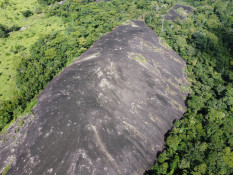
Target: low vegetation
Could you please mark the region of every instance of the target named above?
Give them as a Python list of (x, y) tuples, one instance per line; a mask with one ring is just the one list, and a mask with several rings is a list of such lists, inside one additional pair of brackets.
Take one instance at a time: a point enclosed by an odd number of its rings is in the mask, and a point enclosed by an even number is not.
[(9, 165), (5, 167), (2, 173), (2, 175), (7, 175), (7, 173), (11, 167), (11, 164), (9, 164)]
[[(164, 151), (159, 155), (156, 164), (145, 174), (233, 174), (233, 149), (233, 89), (232, 85), (233, 81), (232, 63), (233, 53), (232, 49), (233, 43), (232, 29), (233, 17), (233, 5), (230, 0), (214, 1), (210, 4), (207, 0), (202, 1), (196, 0), (163, 0), (159, 1), (149, 0), (133, 0), (129, 1), (119, 0), (113, 0), (109, 2), (102, 2), (97, 3), (91, 0), (66, 0), (63, 5), (58, 4), (56, 0), (51, 1), (37, 0), (16, 1), (12, 0), (3, 4), (0, 13), (0, 33), (8, 33), (1, 38), (0, 50), (4, 51), (0, 53), (0, 130), (25, 110), (30, 103), (55, 75), (59, 73), (62, 69), (90, 47), (96, 40), (126, 20), (139, 19), (143, 20), (179, 54), (187, 62), (190, 87), (190, 94), (187, 100), (187, 110), (182, 119), (174, 123), (174, 127), (168, 135)], [(186, 19), (164, 20), (164, 16), (176, 3), (194, 7), (194, 13), (189, 15)], [(22, 27), (26, 30), (8, 32), (10, 27), (10, 22), (16, 26)], [(144, 62), (143, 58), (136, 56), (135, 60)], [(185, 12), (179, 8), (180, 13)]]
[[(30, 47), (41, 37), (47, 34), (54, 32), (58, 32), (58, 30), (61, 34), (64, 29), (64, 24), (62, 19), (58, 17), (54, 16), (48, 18), (44, 13), (39, 13), (41, 8), (36, 0), (8, 0), (7, 4), (4, 8), (0, 10), (0, 65), (0, 101), (9, 100), (17, 96), (18, 88), (16, 85), (16, 69), (20, 61), (22, 55), (28, 55), (30, 51)], [(28, 11), (27, 10), (33, 11), (33, 15), (27, 18), (23, 16), (22, 12)], [(4, 37), (1, 36), (4, 35)]]

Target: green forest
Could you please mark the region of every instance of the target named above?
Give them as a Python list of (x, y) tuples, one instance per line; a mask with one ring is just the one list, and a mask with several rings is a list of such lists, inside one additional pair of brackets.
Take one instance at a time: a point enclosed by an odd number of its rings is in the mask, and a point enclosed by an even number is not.
[[(114, 0), (106, 2), (102, 1), (97, 3), (93, 0), (67, 0), (61, 5), (58, 0), (2, 0), (0, 4), (0, 85), (0, 130), (2, 131), (8, 127), (11, 122), (15, 121), (17, 117), (32, 108), (36, 97), (51, 80), (63, 69), (89, 48), (95, 41), (116, 27), (129, 20), (142, 20), (170, 45), (187, 63), (187, 72), (189, 83), (189, 95), (187, 99), (187, 109), (182, 119), (175, 121), (173, 129), (167, 134), (165, 148), (157, 157), (154, 166), (144, 173), (148, 175), (173, 174), (191, 174), (195, 175), (208, 174), (233, 174), (233, 2), (228, 0)], [(189, 6), (193, 9), (193, 13), (188, 13), (182, 8), (175, 9), (176, 13), (186, 15), (185, 19), (176, 18), (168, 21), (165, 17), (175, 4), (179, 4)]]

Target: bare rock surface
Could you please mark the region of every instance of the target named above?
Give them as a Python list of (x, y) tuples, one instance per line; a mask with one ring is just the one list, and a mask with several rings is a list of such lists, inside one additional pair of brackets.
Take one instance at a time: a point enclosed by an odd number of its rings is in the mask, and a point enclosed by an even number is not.
[[(189, 14), (192, 14), (194, 9), (193, 8), (193, 7), (183, 5), (179, 4), (175, 4), (168, 12), (168, 15), (166, 15), (165, 14), (164, 19), (168, 20), (172, 20), (173, 21), (177, 18), (182, 19), (180, 20), (184, 20)], [(179, 10), (179, 9), (183, 11), (183, 13), (178, 13), (177, 10)]]
[(185, 98), (187, 94), (180, 90), (180, 84), (187, 84), (183, 71), (186, 67), (184, 61), (173, 51), (149, 28), (142, 21), (134, 21), (129, 24), (118, 27), (98, 40), (91, 48), (53, 79), (38, 97), (38, 103), (33, 110), (33, 114), (25, 118), (25, 123), (16, 134), (19, 134), (12, 139), (10, 134), (15, 131), (14, 126), (10, 127), (5, 137), (9, 138), (0, 143), (0, 171), (11, 162), (11, 167), (8, 174), (17, 175), (31, 174), (35, 175), (52, 174), (62, 175), (66, 174), (75, 175), (128, 175), (141, 174), (153, 165), (157, 152), (162, 150), (164, 143), (164, 135), (172, 126), (174, 120), (181, 118), (185, 110)]

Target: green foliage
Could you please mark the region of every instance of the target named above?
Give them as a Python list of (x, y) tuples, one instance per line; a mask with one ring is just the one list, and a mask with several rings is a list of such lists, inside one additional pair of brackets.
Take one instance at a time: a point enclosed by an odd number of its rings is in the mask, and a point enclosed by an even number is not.
[(9, 33), (15, 31), (17, 31), (21, 28), (19, 26), (15, 25), (13, 25), (13, 26), (9, 28), (6, 26), (2, 24), (0, 24), (0, 38), (4, 38), (8, 37)]
[(222, 158), (227, 166), (230, 168), (233, 168), (233, 153), (230, 148), (231, 147), (226, 147), (222, 152)]
[(167, 145), (171, 148), (176, 151), (179, 143), (180, 141), (179, 137), (176, 135), (172, 136), (171, 134), (170, 137), (169, 135), (166, 141)]
[(23, 126), (24, 122), (24, 121), (25, 120), (21, 119), (18, 124), (19, 128)]
[(27, 11), (23, 11), (21, 12), (24, 17), (28, 17), (33, 15), (33, 13), (29, 10), (25, 10)]
[(12, 32), (15, 31), (17, 31), (21, 28), (19, 26), (15, 25), (12, 26), (8, 29)]
[(10, 164), (4, 168), (2, 174), (3, 175), (7, 175), (7, 173), (11, 167), (11, 164)]
[(0, 2), (0, 8), (5, 8), (8, 4), (9, 6), (9, 0), (5, 0), (2, 2)]
[(54, 4), (56, 2), (62, 1), (60, 0), (37, 0), (40, 4), (47, 5)]
[(8, 37), (8, 34), (10, 31), (7, 26), (0, 24), (0, 38), (4, 38)]
[(37, 98), (36, 100), (32, 100), (29, 104), (28, 102), (26, 109), (24, 111), (25, 116), (26, 115), (31, 113), (33, 108), (38, 102)]
[(146, 17), (147, 24), (151, 27), (162, 37), (168, 42), (170, 46), (186, 60), (189, 73), (188, 73), (191, 84), (191, 89), (190, 94), (187, 100), (188, 107), (182, 120), (175, 122), (174, 127), (167, 137), (165, 151), (160, 154), (157, 162), (153, 167), (150, 174), (233, 174), (232, 162), (233, 126), (233, 98), (232, 100), (233, 92), (232, 65), (229, 64), (232, 57), (232, 27), (229, 26), (229, 22), (233, 16), (232, 11), (232, 2), (225, 0), (224, 2), (218, 1), (208, 4), (207, 1), (194, 1), (182, 0), (188, 2), (196, 7), (193, 15), (184, 20), (166, 21), (162, 25), (163, 12), (160, 12), (156, 15), (150, 12)]
[(10, 100), (0, 101), (0, 129), (1, 131), (4, 127), (5, 126), (18, 116), (23, 112), (23, 110), (26, 106), (22, 99), (23, 98), (18, 97), (14, 97), (14, 98)]
[(30, 57), (23, 57), (17, 69), (18, 73), (16, 78), (16, 82), (19, 89), (20, 95), (25, 99), (23, 100), (29, 101), (35, 97), (47, 84), (66, 64), (68, 60), (67, 58), (74, 56), (72, 51), (76, 50), (77, 42), (78, 41), (71, 43), (67, 37), (60, 34), (55, 34), (53, 35), (48, 35), (39, 39), (32, 47), (30, 53)]
[[(11, 31), (11, 27), (14, 32), (9, 32), (7, 38), (0, 38), (0, 74), (3, 74), (0, 77), (0, 100), (9, 100), (14, 97), (17, 93), (18, 88), (16, 86), (16, 68), (20, 61), (20, 55), (28, 55), (31, 45), (33, 44), (41, 37), (48, 34), (57, 32), (64, 33), (65, 27), (63, 22), (61, 18), (56, 16), (48, 17), (43, 13), (26, 18), (22, 15), (21, 11), (25, 11), (29, 9), (35, 13), (36, 9), (39, 8), (43, 11), (48, 7), (39, 6), (37, 0), (10, 0), (6, 8), (0, 10), (0, 23), (6, 26)], [(23, 30), (16, 31), (21, 28)]]

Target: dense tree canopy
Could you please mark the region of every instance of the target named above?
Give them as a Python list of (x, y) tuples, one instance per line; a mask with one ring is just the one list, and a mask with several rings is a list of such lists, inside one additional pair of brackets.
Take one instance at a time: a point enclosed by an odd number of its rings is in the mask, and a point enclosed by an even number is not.
[(231, 57), (232, 59), (232, 33), (230, 32), (232, 27), (232, 9), (233, 5), (231, 1), (217, 1), (211, 4), (206, 1), (190, 1), (190, 5), (195, 6), (194, 14), (182, 21), (178, 19), (174, 21), (164, 21), (164, 27), (162, 31), (162, 25), (157, 16), (151, 14), (146, 16), (146, 23), (163, 37), (169, 44), (176, 51), (185, 59), (188, 65), (189, 77), (191, 90), (187, 101), (188, 107), (183, 119), (174, 123), (174, 127), (167, 138), (165, 150), (159, 155), (157, 163), (146, 173), (151, 174), (233, 174), (233, 167), (231, 163), (233, 148), (232, 142), (233, 134), (233, 124), (232, 93), (233, 89), (232, 84), (233, 83)]

